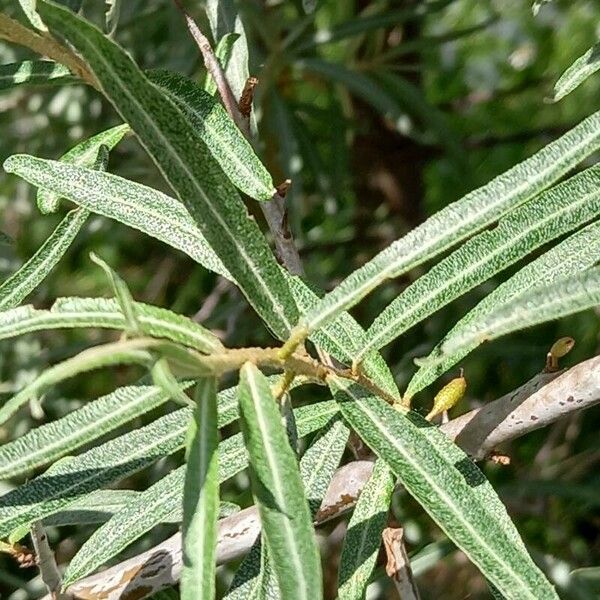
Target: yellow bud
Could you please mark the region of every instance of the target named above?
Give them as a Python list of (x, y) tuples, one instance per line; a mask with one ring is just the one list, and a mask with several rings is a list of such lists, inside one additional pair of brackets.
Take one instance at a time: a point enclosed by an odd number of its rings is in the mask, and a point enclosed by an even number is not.
[(426, 417), (427, 420), (430, 420), (436, 416), (450, 409), (460, 401), (464, 395), (467, 387), (466, 379), (464, 378), (462, 369), (461, 368), (460, 376), (452, 380), (441, 389), (434, 398), (433, 408)]

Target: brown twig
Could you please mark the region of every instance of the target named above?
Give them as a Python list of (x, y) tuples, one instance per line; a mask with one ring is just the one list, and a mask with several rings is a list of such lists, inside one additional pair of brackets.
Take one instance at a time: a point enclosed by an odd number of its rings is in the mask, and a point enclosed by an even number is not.
[[(519, 389), (479, 409), (474, 410), (442, 426), (442, 430), (469, 454), (482, 459), (498, 444), (509, 441), (575, 412), (600, 403), (600, 355), (579, 364), (560, 374), (540, 374)], [(181, 569), (181, 535), (177, 534), (150, 550), (103, 572), (84, 579), (69, 588), (72, 593), (88, 600), (119, 600), (131, 594), (140, 600), (163, 588), (177, 583)], [(338, 469), (331, 482), (316, 519), (318, 524), (339, 516), (354, 507), (364, 485), (372, 473), (373, 463), (368, 461), (354, 461)], [(219, 521), (218, 564), (239, 558), (247, 552), (261, 532), (257, 509), (252, 507)]]
[(0, 14), (0, 38), (5, 40), (28, 48), (39, 54), (64, 65), (76, 76), (97, 89), (101, 89), (96, 80), (83, 61), (68, 48), (59, 43), (48, 33), (40, 34), (22, 25), (17, 21), (3, 14)]
[[(244, 92), (248, 91), (245, 98), (243, 92), (239, 107), (224, 72), (207, 39), (191, 16), (186, 12), (180, 0), (172, 0), (185, 18), (187, 26), (197, 45), (203, 57), (206, 68), (214, 80), (219, 94), (228, 113), (247, 139), (252, 143), (252, 134), (249, 123), (249, 117), (251, 109), (251, 97), (256, 79), (250, 78), (246, 83)], [(288, 225), (283, 196), (277, 191), (269, 202), (260, 202), (260, 206), (273, 237), (280, 260), (289, 272), (294, 275), (303, 275), (302, 264), (290, 230)], [(241, 109), (245, 112), (248, 116), (243, 115)]]
[(184, 17), (186, 24), (202, 55), (207, 70), (210, 74), (215, 82), (219, 94), (228, 113), (233, 120), (248, 138), (250, 131), (242, 129), (244, 120), (239, 110), (237, 101), (221, 66), (212, 49), (209, 41), (201, 31), (197, 24), (185, 9), (180, 0), (173, 0), (175, 5)]
[(394, 528), (388, 527), (382, 531), (382, 538), (387, 558), (386, 573), (393, 581), (401, 600), (420, 600), (420, 596), (411, 570), (410, 563), (404, 542), (404, 530), (401, 528)]

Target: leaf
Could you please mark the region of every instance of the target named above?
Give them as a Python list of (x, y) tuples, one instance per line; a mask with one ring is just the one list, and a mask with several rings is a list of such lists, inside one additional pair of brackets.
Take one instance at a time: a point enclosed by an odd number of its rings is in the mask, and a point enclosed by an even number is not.
[(54, 190), (56, 195), (68, 197), (72, 201), (96, 213), (107, 216), (146, 233), (179, 249), (207, 268), (224, 276), (235, 283), (235, 280), (212, 249), (187, 210), (180, 202), (147, 186), (127, 180), (108, 173), (103, 173), (101, 178), (94, 177), (92, 173), (77, 166), (50, 161), (24, 155), (15, 155), (6, 160), (3, 167), (8, 172), (13, 172), (33, 184), (41, 188)]
[(305, 497), (296, 459), (281, 424), (278, 411), (266, 379), (254, 365), (246, 363), (240, 371), (239, 395), (242, 431), (252, 467), (250, 472), (253, 494), (258, 507), (264, 534), (273, 561), (273, 565), (281, 591), (286, 599), (304, 598), (317, 600), (322, 597), (320, 559), (315, 540), (308, 503)]
[(404, 397), (411, 398), (459, 362), (465, 356), (478, 346), (478, 341), (455, 353), (442, 356), (441, 345), (485, 317), (497, 306), (502, 306), (513, 298), (536, 285), (537, 282), (544, 281), (548, 283), (591, 267), (600, 260), (600, 222), (595, 222), (582, 229), (528, 264), (488, 295), (453, 327), (436, 346), (426, 358), (417, 360), (421, 367), (411, 380)]
[[(215, 49), (215, 55), (223, 70), (226, 70), (231, 59), (235, 42), (240, 38), (240, 34), (236, 33), (226, 33), (219, 41)], [(212, 95), (216, 94), (217, 88), (216, 84), (210, 73), (207, 72), (203, 90)]]
[(69, 69), (60, 64), (51, 61), (43, 60), (25, 60), (15, 63), (0, 65), (0, 90), (9, 89), (19, 85), (61, 85), (76, 82), (79, 80), (72, 75)]
[[(334, 473), (338, 466), (344, 452), (349, 433), (348, 429), (340, 418), (334, 417), (326, 426), (308, 448), (300, 461), (300, 474), (312, 516), (316, 514), (321, 504)], [(261, 541), (262, 535), (253, 546), (238, 568), (225, 600), (248, 600), (252, 598), (280, 598), (281, 594), (274, 574), (272, 562), (266, 547)]]
[(600, 43), (597, 43), (587, 51), (580, 57), (564, 72), (556, 83), (554, 89), (554, 96), (553, 101), (557, 102), (570, 93), (575, 89), (589, 77), (600, 69)]
[(82, 351), (77, 355), (53, 366), (45, 370), (31, 383), (2, 405), (0, 409), (0, 423), (6, 422), (15, 412), (32, 398), (48, 387), (66, 379), (87, 371), (105, 367), (123, 364), (135, 364), (148, 365), (152, 360), (152, 356), (148, 349), (152, 345), (147, 338), (128, 341), (123, 341), (101, 345)]
[(377, 316), (367, 331), (368, 342), (359, 354), (359, 359), (372, 348), (381, 348), (410, 328), (453, 300), (524, 257), (540, 246), (578, 227), (596, 217), (600, 212), (600, 166), (589, 169), (552, 188), (503, 217), (494, 229), (481, 233), (468, 241), (446, 258), (439, 262), (407, 288)]
[(530, 558), (502, 503), (489, 483), (469, 458), (439, 430), (414, 413), (402, 413), (375, 396), (370, 395), (359, 387), (337, 379), (339, 390), (335, 395), (345, 420), (389, 467), (411, 494), (442, 529), (504, 594), (513, 598), (537, 600), (558, 598), (554, 590)]
[[(102, 132), (78, 144), (72, 148), (60, 158), (61, 162), (69, 163), (87, 167), (93, 167), (100, 147), (106, 146), (110, 152), (123, 138), (129, 131), (128, 125), (120, 125)], [(60, 195), (44, 188), (39, 188), (37, 194), (37, 204), (40, 211), (44, 214), (55, 212), (58, 210), (60, 202)]]
[(18, 306), (47, 276), (63, 256), (86, 221), (89, 213), (86, 209), (80, 208), (69, 212), (34, 255), (15, 273), (0, 285), (0, 310), (6, 310)]
[(592, 308), (600, 304), (600, 266), (575, 275), (559, 279), (552, 283), (534, 287), (520, 294), (501, 306), (495, 306), (486, 317), (442, 344), (442, 354), (451, 354), (456, 353), (477, 342), (492, 340), (512, 332)]
[(183, 507), (184, 515), (182, 535), (183, 568), (181, 578), (181, 592), (182, 600), (194, 600), (198, 598), (214, 599), (215, 595), (217, 527), (219, 500), (217, 437), (217, 423), (216, 378), (206, 378), (198, 381), (195, 397), (196, 404), (193, 425), (194, 433), (187, 455), (187, 461)]
[(299, 315), (286, 283), (268, 244), (254, 220), (250, 218), (235, 189), (228, 183), (203, 142), (188, 126), (186, 117), (168, 97), (147, 79), (124, 50), (107, 38), (93, 25), (54, 5), (40, 2), (39, 10), (46, 23), (54, 30), (59, 32), (78, 50), (99, 82), (104, 93), (131, 128), (188, 210), (198, 227), (236, 281), (245, 296), (279, 338), (286, 338)]
[(238, 40), (232, 49), (231, 56), (225, 70), (226, 77), (232, 89), (235, 98), (240, 98), (246, 82), (249, 76), (248, 63), (248, 45), (244, 27), (234, 0), (206, 0), (206, 12), (215, 43), (218, 45), (227, 34), (238, 34)]
[[(73, 297), (57, 299), (50, 310), (39, 310), (30, 305), (22, 306), (0, 313), (0, 339), (6, 339), (41, 330), (72, 328), (104, 328), (125, 330), (126, 320), (114, 299)], [(222, 343), (213, 333), (186, 317), (158, 307), (135, 302), (136, 317), (143, 333), (148, 336), (167, 339), (190, 347), (207, 354), (223, 351)]]
[(114, 36), (115, 33), (118, 26), (120, 16), (122, 0), (105, 0), (106, 7), (105, 18), (105, 23), (107, 34), (110, 36)]
[[(85, 209), (80, 208), (67, 214), (63, 220), (35, 254), (22, 267), (0, 286), (0, 310), (12, 308), (16, 306), (40, 284), (63, 256), (88, 218), (90, 212)], [(100, 145), (95, 148), (93, 163), (93, 168), (99, 171), (106, 170), (108, 162), (108, 150), (106, 146)]]
[[(84, 577), (119, 553), (137, 539), (165, 520), (176, 522), (181, 519), (181, 508), (183, 501), (186, 469), (183, 465), (143, 492), (139, 493), (131, 502), (94, 533), (81, 548), (69, 567), (68, 583)], [(238, 433), (220, 442), (218, 448), (219, 459), (218, 482), (221, 483), (233, 477), (247, 466), (248, 459), (242, 436)], [(297, 414), (301, 436), (307, 435), (322, 425), (322, 419), (319, 415), (318, 404), (298, 409)], [(182, 437), (193, 412), (189, 408), (175, 412), (179, 417), (173, 427)], [(328, 408), (327, 418), (331, 418), (331, 409), (336, 407), (334, 402), (327, 402)], [(220, 392), (218, 409), (220, 414), (222, 410), (220, 406), (223, 392)], [(325, 463), (331, 464), (334, 459), (330, 458)], [(219, 427), (223, 426), (219, 419)]]
[[(5, 162), (4, 169), (11, 169), (35, 185), (49, 187), (50, 183), (72, 200), (93, 212), (107, 216), (139, 230), (184, 252), (201, 265), (236, 282), (213, 251), (200, 231), (195, 226), (190, 214), (180, 202), (146, 186), (122, 179), (107, 173), (103, 179), (97, 179), (86, 171), (84, 181), (81, 169), (51, 161), (25, 156), (19, 157), (13, 156)], [(350, 361), (360, 348), (364, 333), (353, 318), (347, 314), (342, 314), (311, 338), (341, 361)], [(392, 395), (399, 395), (389, 368), (378, 354), (366, 358), (362, 366), (363, 370)], [(298, 278), (285, 274), (294, 299), (304, 311), (318, 303), (318, 297)], [(85, 182), (85, 187), (73, 186), (73, 181)], [(268, 323), (272, 315), (262, 315)]]
[[(59, 419), (36, 428), (8, 443), (0, 446), (0, 480), (11, 478), (56, 460), (78, 448), (114, 430), (137, 417), (167, 402), (168, 396), (160, 389), (154, 386), (136, 385), (120, 388), (87, 404)], [(181, 384), (183, 388), (189, 387), (190, 382)], [(235, 391), (234, 387), (227, 391)]]
[(39, 31), (46, 32), (47, 28), (43, 22), (37, 10), (36, 3), (37, 5), (37, 0), (18, 0), (21, 7), (27, 18), (33, 27)]
[(93, 253), (90, 253), (90, 259), (99, 266), (101, 267), (110, 283), (122, 314), (125, 320), (125, 332), (131, 335), (139, 335), (143, 333), (142, 328), (137, 318), (134, 301), (126, 283), (105, 261)]
[[(57, 464), (47, 472), (0, 497), (0, 538), (7, 536), (10, 532), (24, 525), (59, 511), (89, 493), (123, 478), (182, 448), (185, 438), (185, 433), (191, 412), (186, 408), (158, 419), (152, 423), (96, 447), (78, 456)], [(181, 423), (183, 410), (187, 411), (185, 421)]]
[(385, 281), (396, 277), (438, 254), (484, 227), (549, 186), (600, 146), (600, 112), (597, 112), (528, 159), (510, 169), (487, 184), (446, 207), (380, 253), (374, 258), (349, 276), (305, 315), (296, 329), (298, 333), (312, 332), (329, 322), (342, 311), (354, 305), (375, 288)]
[(389, 468), (383, 460), (379, 459), (375, 464), (371, 477), (362, 490), (350, 521), (348, 527), (342, 550), (338, 583), (338, 596), (340, 600), (348, 600), (353, 599), (360, 600), (364, 597), (381, 545), (381, 534), (387, 523), (387, 517), (392, 494), (395, 486), (395, 479)]
[(258, 158), (250, 144), (228, 115), (218, 100), (203, 90), (199, 84), (179, 74), (163, 70), (148, 73), (149, 80), (165, 91), (186, 117), (189, 124), (205, 143), (208, 149), (233, 184), (244, 193), (259, 201), (269, 201), (276, 192), (271, 176)]

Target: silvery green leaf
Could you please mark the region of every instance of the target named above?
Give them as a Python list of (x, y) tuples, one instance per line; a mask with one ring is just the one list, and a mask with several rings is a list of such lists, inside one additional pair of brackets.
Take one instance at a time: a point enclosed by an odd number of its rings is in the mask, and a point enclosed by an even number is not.
[(308, 504), (305, 496), (295, 455), (290, 446), (280, 420), (280, 416), (266, 379), (254, 365), (246, 363), (240, 371), (239, 395), (242, 431), (250, 459), (252, 490), (258, 507), (264, 534), (280, 589), (285, 598), (291, 600), (297, 598), (316, 600), (322, 597), (321, 566)]
[(407, 288), (378, 315), (367, 331), (368, 342), (359, 354), (359, 359), (372, 348), (378, 349), (453, 300), (529, 254), (535, 249), (597, 217), (600, 212), (600, 166), (592, 167), (543, 193), (503, 217), (494, 229), (479, 234), (465, 243), (446, 258), (439, 262)]
[[(191, 411), (185, 409), (167, 415), (151, 423), (96, 447), (80, 455), (58, 463), (47, 472), (0, 497), (0, 537), (4, 537), (21, 526), (59, 511), (85, 495), (121, 479), (148, 466), (157, 460), (173, 453), (183, 446)], [(182, 411), (186, 411), (184, 424), (182, 421)]]
[[(180, 522), (182, 517), (182, 507), (185, 485), (186, 467), (182, 466), (137, 496), (87, 540), (71, 563), (67, 576), (70, 582), (82, 578), (120, 552), (131, 543), (162, 522)], [(219, 459), (218, 478), (219, 483), (226, 481), (244, 469), (248, 463), (248, 457), (241, 433), (238, 433), (220, 442), (218, 448)], [(322, 426), (324, 417), (333, 423), (335, 402), (327, 402), (325, 407), (314, 405), (296, 410), (300, 435), (305, 436)], [(191, 409), (183, 409), (174, 413), (179, 415), (172, 428), (183, 436), (192, 414)], [(338, 455), (338, 462), (344, 447), (339, 438), (335, 444), (329, 435), (327, 445), (321, 444), (321, 449), (331, 449), (333, 453)], [(329, 469), (332, 475), (336, 467), (335, 456), (321, 457), (320, 472), (324, 477), (324, 469)], [(224, 392), (220, 392), (218, 400), (219, 417), (223, 414)], [(337, 432), (347, 430), (337, 418)], [(232, 509), (222, 505), (220, 512)], [(222, 417), (217, 425), (222, 426)], [(231, 388), (228, 392), (232, 390), (237, 392), (237, 388)]]
[[(12, 308), (16, 306), (40, 284), (63, 256), (90, 215), (88, 209), (80, 208), (67, 214), (51, 235), (46, 240), (34, 255), (15, 273), (0, 286), (0, 310)], [(99, 145), (94, 148), (93, 161), (93, 168), (99, 171), (106, 170), (108, 162), (108, 148), (104, 145)]]
[(285, 338), (299, 317), (286, 282), (267, 242), (256, 223), (249, 215), (236, 190), (223, 175), (221, 170), (203, 141), (189, 126), (186, 117), (171, 99), (148, 80), (126, 52), (92, 25), (69, 11), (41, 1), (38, 10), (51, 29), (61, 34), (77, 49), (100, 84), (104, 94), (136, 134), (140, 142), (150, 155), (192, 216), (196, 225), (232, 275), (246, 297), (279, 338)]
[(149, 79), (167, 93), (187, 117), (189, 124), (198, 134), (232, 183), (245, 194), (259, 201), (269, 201), (276, 192), (271, 176), (258, 158), (250, 144), (228, 115), (219, 101), (203, 90), (199, 84), (177, 73), (166, 71), (148, 72)]
[[(58, 298), (49, 310), (35, 309), (31, 304), (0, 312), (0, 339), (6, 339), (32, 332), (54, 329), (79, 328), (103, 328), (125, 330), (126, 321), (115, 299), (71, 297), (73, 298)], [(136, 317), (144, 335), (167, 339), (190, 347), (207, 354), (223, 351), (222, 343), (214, 334), (185, 316), (174, 313), (166, 309), (140, 303), (134, 303)]]
[(182, 536), (183, 567), (180, 585), (182, 600), (194, 600), (201, 598), (212, 600), (215, 596), (217, 524), (219, 501), (218, 467), (217, 398), (216, 387), (218, 382), (213, 377), (199, 380), (196, 390), (193, 426), (194, 433), (187, 452), (185, 483), (183, 502), (183, 523)]
[[(24, 156), (10, 158), (5, 164), (5, 169), (11, 169), (35, 185), (43, 187), (55, 186), (64, 195), (92, 212), (104, 215), (137, 229), (185, 253), (198, 263), (234, 282), (233, 277), (210, 247), (188, 212), (181, 203), (149, 187), (108, 174), (102, 179), (90, 179), (87, 171), (84, 179), (79, 168), (37, 158)], [(350, 362), (360, 348), (364, 333), (353, 318), (346, 313), (340, 315), (329, 325), (314, 334), (314, 341), (340, 360)], [(380, 355), (370, 355), (363, 364), (363, 370), (392, 395), (399, 395), (392, 376)], [(295, 301), (305, 310), (316, 305), (319, 298), (299, 278), (285, 275)], [(270, 323), (271, 315), (262, 315)], [(73, 186), (74, 181), (80, 182)]]
[(6, 422), (21, 407), (48, 387), (71, 377), (94, 369), (123, 364), (137, 364), (147, 366), (152, 362), (152, 354), (148, 351), (151, 341), (143, 339), (105, 344), (87, 349), (75, 356), (50, 367), (44, 371), (32, 382), (11, 398), (0, 407), (0, 423)]
[(454, 354), (475, 343), (492, 340), (512, 332), (592, 308), (600, 304), (600, 267), (595, 267), (581, 273), (559, 279), (550, 284), (540, 285), (524, 291), (505, 304), (495, 306), (484, 318), (460, 332), (442, 344), (441, 350), (442, 354)]
[(312, 332), (329, 322), (342, 311), (354, 305), (370, 292), (388, 279), (395, 278), (425, 261), (430, 259), (485, 227), (551, 185), (586, 157), (600, 147), (600, 112), (596, 112), (555, 141), (547, 145), (533, 156), (510, 169), (487, 184), (441, 210), (419, 226), (381, 252), (370, 261), (350, 275), (331, 292), (322, 298), (301, 320), (297, 333), (303, 334)]
[[(92, 137), (81, 142), (72, 148), (61, 157), (59, 161), (87, 167), (93, 167), (100, 147), (106, 146), (110, 152), (123, 138), (129, 131), (128, 125), (120, 125), (99, 133)], [(37, 204), (39, 209), (43, 214), (55, 212), (59, 208), (60, 200), (60, 195), (44, 188), (39, 188), (37, 194)]]
[(125, 320), (125, 331), (130, 334), (135, 335), (141, 335), (143, 332), (142, 327), (138, 320), (132, 295), (125, 281), (102, 259), (93, 253), (90, 253), (90, 259), (99, 266), (101, 267), (110, 283), (121, 312)]
[(232, 49), (231, 56), (225, 71), (227, 79), (236, 98), (240, 98), (246, 82), (249, 76), (248, 63), (248, 44), (243, 23), (238, 13), (235, 0), (206, 0), (206, 12), (215, 43), (218, 45), (226, 34), (237, 34), (239, 37)]
[(15, 63), (0, 65), (0, 90), (9, 89), (19, 85), (60, 85), (77, 81), (77, 78), (73, 76), (67, 67), (55, 62), (44, 60), (26, 60)]
[(89, 212), (83, 208), (78, 208), (69, 212), (34, 255), (16, 272), (0, 285), (0, 310), (7, 310), (17, 306), (41, 283), (64, 255), (88, 218)]
[[(300, 473), (312, 516), (317, 513), (334, 473), (338, 466), (344, 452), (349, 433), (348, 429), (339, 417), (334, 417), (319, 434), (306, 451), (300, 461)], [(259, 538), (238, 568), (225, 600), (269, 599), (282, 597), (275, 577), (271, 557)]]
[(548, 283), (589, 268), (600, 260), (600, 220), (585, 227), (528, 264), (489, 294), (454, 326), (435, 347), (426, 358), (417, 360), (420, 368), (411, 380), (404, 396), (410, 399), (455, 365), (479, 345), (477, 341), (457, 352), (442, 356), (441, 345), (450, 340), (470, 326), (485, 318), (494, 307), (502, 306), (513, 298), (531, 288), (541, 281)]
[(395, 486), (395, 478), (384, 460), (378, 459), (375, 464), (371, 477), (364, 487), (361, 493), (349, 523), (342, 550), (338, 580), (338, 596), (340, 600), (362, 600), (374, 568), (382, 541), (381, 534), (387, 523), (388, 512), (392, 494)]
[(564, 72), (556, 83), (554, 89), (554, 96), (553, 100), (557, 102), (574, 90), (590, 76), (600, 69), (600, 43), (597, 43), (587, 51), (580, 57)]
[[(233, 51), (233, 47), (236, 41), (240, 38), (240, 34), (236, 33), (226, 33), (219, 41), (215, 49), (215, 55), (219, 63), (224, 70), (226, 70), (229, 64)], [(207, 72), (204, 84), (204, 90), (208, 93), (212, 95), (216, 94), (217, 88), (216, 84), (210, 73)]]
[(403, 413), (354, 384), (336, 378), (338, 389), (335, 395), (345, 420), (389, 467), (409, 492), (442, 529), (501, 591), (510, 598), (538, 600), (558, 598), (555, 591), (529, 556), (515, 528), (491, 485), (468, 457), (436, 427), (431, 425), (414, 413)]
[[(156, 386), (134, 385), (119, 388), (113, 392), (88, 403), (59, 419), (36, 428), (10, 442), (0, 446), (0, 480), (11, 478), (56, 460), (78, 448), (114, 430), (137, 417), (167, 402), (168, 396)], [(182, 384), (182, 388), (189, 387), (190, 382)], [(223, 402), (228, 405), (229, 397)], [(236, 391), (232, 387), (229, 391)]]

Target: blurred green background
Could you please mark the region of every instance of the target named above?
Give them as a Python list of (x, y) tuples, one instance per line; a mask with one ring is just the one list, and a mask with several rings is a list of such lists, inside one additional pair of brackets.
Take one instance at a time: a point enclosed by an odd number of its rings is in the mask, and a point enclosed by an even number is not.
[[(597, 0), (557, 1), (545, 4), (534, 18), (529, 0), (336, 1), (244, 0), (240, 5), (250, 44), (251, 73), (260, 79), (255, 100), (260, 136), (260, 155), (276, 180), (293, 179), (288, 201), (290, 223), (310, 282), (328, 290), (384, 247), (436, 211), (520, 161), (599, 108), (600, 77), (592, 78), (557, 105), (547, 101), (560, 74), (600, 37), (600, 5)], [(593, 408), (515, 442), (506, 450), (512, 460), (510, 466), (483, 465), (533, 554), (559, 589), (561, 597), (588, 600), (600, 594), (600, 543), (600, 448), (597, 442), (600, 412)], [(29, 300), (39, 307), (48, 307), (57, 296), (110, 296), (106, 278), (87, 256), (92, 250), (109, 262), (127, 281), (136, 299), (197, 317), (232, 346), (270, 344), (273, 340), (236, 289), (175, 251), (117, 223), (94, 216), (51, 277)], [(0, 160), (19, 151), (55, 159), (79, 141), (120, 121), (110, 105), (91, 89), (79, 85), (61, 88), (24, 88), (0, 92)], [(565, 367), (598, 353), (600, 326), (599, 314), (592, 311), (516, 334), (477, 350), (463, 362), (470, 389), (455, 415), (508, 392), (542, 370), (547, 349), (559, 336), (572, 335), (578, 344), (565, 361)], [(403, 491), (395, 493), (392, 518), (404, 525), (422, 599), (490, 598), (484, 580)], [(170, 0), (129, 0), (123, 3), (115, 37), (144, 68), (168, 68), (202, 81), (204, 66), (179, 14)], [(0, 343), (0, 392), (5, 400), (49, 365), (112, 336), (106, 332), (51, 332)], [(0, 273), (4, 278), (35, 252), (59, 220), (60, 215), (40, 216), (35, 203), (35, 190), (15, 177), (0, 174), (1, 228), (15, 243), (0, 245)], [(139, 370), (123, 368), (88, 374), (53, 389), (0, 431), (2, 443), (140, 376)], [(498, 278), (464, 296), (383, 350), (401, 390), (415, 371), (413, 358), (425, 355), (462, 315), (498, 283)], [(130, 138), (111, 153), (110, 171), (161, 189), (166, 185), (136, 142)], [(0, 556), (0, 594), (12, 600), (40, 597), (42, 587), (33, 569), (20, 570), (11, 558)], [(427, 269), (428, 264), (376, 291), (352, 312), (365, 327), (406, 285)], [(322, 529), (327, 596), (333, 598), (344, 524), (335, 521)], [(89, 528), (54, 528), (49, 532), (60, 561), (67, 562), (90, 532)], [(123, 487), (143, 490), (183, 460), (179, 454), (121, 483)], [(245, 506), (252, 503), (244, 473), (223, 486), (224, 498)], [(127, 549), (131, 556), (160, 541), (175, 529), (164, 526)], [(395, 598), (381, 566), (368, 598)], [(36, 57), (20, 48), (0, 43), (1, 63)], [(103, 0), (86, 0), (83, 13), (100, 25), (105, 7)], [(208, 33), (201, 1), (189, 0), (185, 5)], [(308, 387), (293, 396), (299, 404), (324, 391)], [(426, 410), (438, 386), (419, 395), (416, 407)], [(2, 11), (23, 20), (16, 1), (2, 1)], [(220, 570), (220, 587), (225, 590), (236, 565)], [(0, 482), (1, 493), (21, 482)]]

